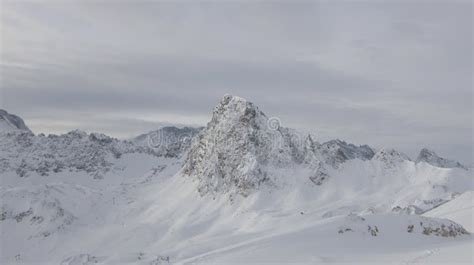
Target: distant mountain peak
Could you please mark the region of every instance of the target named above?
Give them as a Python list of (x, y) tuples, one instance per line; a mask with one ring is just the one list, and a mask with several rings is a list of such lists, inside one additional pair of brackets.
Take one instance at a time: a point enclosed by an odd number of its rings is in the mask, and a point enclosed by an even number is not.
[(416, 160), (416, 163), (423, 162), (425, 162), (433, 166), (444, 168), (458, 168), (467, 169), (465, 166), (460, 163), (459, 162), (440, 157), (432, 150), (425, 148), (423, 148), (418, 156)]
[(31, 132), (31, 131), (25, 124), (22, 118), (13, 114), (8, 113), (6, 110), (0, 109), (0, 132), (20, 131), (24, 131)]
[(196, 128), (190, 127), (186, 127), (180, 128), (173, 126), (166, 126), (158, 129), (138, 136), (130, 140), (133, 142), (133, 143), (143, 148), (152, 149), (155, 153), (164, 155), (166, 157), (181, 157), (190, 148), (193, 138), (204, 128), (200, 127)]
[(372, 159), (383, 163), (389, 168), (393, 168), (402, 163), (406, 161), (411, 161), (411, 160), (407, 155), (392, 148), (383, 148), (377, 152), (373, 157)]
[(411, 161), (411, 160), (407, 155), (392, 148), (382, 148), (374, 155), (374, 159), (378, 159), (383, 157), (387, 157), (402, 158), (400, 159)]
[(334, 139), (324, 143), (320, 147), (320, 152), (324, 155), (326, 163), (327, 163), (336, 168), (341, 164), (348, 160), (355, 159), (366, 160), (370, 160), (375, 154), (373, 150), (367, 145), (357, 146), (338, 139)]

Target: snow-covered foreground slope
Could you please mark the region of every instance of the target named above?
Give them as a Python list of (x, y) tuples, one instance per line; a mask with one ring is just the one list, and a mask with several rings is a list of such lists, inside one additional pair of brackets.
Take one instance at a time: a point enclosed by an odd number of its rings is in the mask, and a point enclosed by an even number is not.
[(129, 141), (122, 141), (97, 134), (87, 134), (77, 131), (60, 136), (35, 136), (28, 132), (8, 132), (0, 135), (1, 210), (0, 214), (1, 264), (27, 263), (36, 264), (193, 264), (330, 263), (381, 263), (408, 264), (417, 262), (472, 263), (472, 224), (468, 223), (473, 191), (472, 171), (459, 167), (438, 166), (430, 160), (412, 161), (405, 155), (392, 149), (384, 149), (374, 152), (369, 146), (356, 146), (337, 140), (321, 144), (313, 139), (277, 125), (254, 105), (240, 98), (226, 96), (216, 109), (212, 120), (205, 129), (167, 129), (138, 137)]
[[(233, 263), (290, 262), (361, 261), (401, 262), (416, 258), (430, 251), (465, 244), (473, 239), (460, 227), (445, 219), (431, 219), (414, 215), (386, 213), (356, 215), (333, 211), (334, 217), (326, 217), (329, 209), (351, 208), (356, 202), (347, 203), (352, 197), (342, 198), (330, 204), (324, 200), (308, 203), (304, 197), (298, 198), (293, 194), (286, 197), (290, 202), (274, 201), (284, 193), (268, 191), (237, 199), (232, 204), (225, 198), (201, 197), (192, 180), (173, 175), (174, 167), (159, 173), (149, 172), (145, 173), (136, 168), (127, 172), (131, 177), (125, 179), (118, 176), (116, 181), (97, 180), (85, 181), (80, 184), (65, 184), (72, 180), (47, 184), (37, 179), (34, 184), (24, 181), (13, 188), (2, 191), (2, 201), (11, 207), (2, 223), (2, 239), (8, 239), (8, 244), (2, 240), (2, 261), (43, 262), (58, 264), (62, 261), (95, 260), (108, 264), (124, 262), (134, 264), (157, 264), (166, 263), (168, 256), (172, 264), (202, 262)], [(360, 202), (367, 205), (374, 204), (381, 195)], [(453, 257), (454, 261), (469, 262), (466, 258)], [(123, 159), (137, 160), (132, 157)]]
[[(442, 249), (472, 244), (472, 237), (463, 235), (459, 240), (447, 240), (443, 238), (424, 235), (421, 229), (421, 222), (426, 227), (439, 227), (444, 225), (449, 226), (449, 222), (445, 220), (424, 219), (417, 216), (387, 215), (371, 215), (362, 217), (358, 216), (338, 217), (322, 221), (306, 220), (305, 225), (289, 230), (260, 237), (241, 243), (220, 248), (193, 258), (180, 261), (184, 264), (202, 263), (217, 264), (255, 264), (268, 263), (291, 264), (340, 263), (356, 263), (365, 264), (369, 263), (382, 264), (390, 263), (401, 264), (407, 264), (419, 262)], [(468, 252), (462, 257), (451, 256), (451, 262), (471, 262)], [(414, 231), (408, 230), (415, 225)]]
[(464, 193), (460, 195), (454, 199), (438, 207), (431, 210), (424, 214), (424, 216), (434, 217), (439, 218), (446, 218), (454, 221), (464, 226), (468, 231), (472, 233), (474, 228), (474, 199), (473, 197), (474, 193), (472, 190)]

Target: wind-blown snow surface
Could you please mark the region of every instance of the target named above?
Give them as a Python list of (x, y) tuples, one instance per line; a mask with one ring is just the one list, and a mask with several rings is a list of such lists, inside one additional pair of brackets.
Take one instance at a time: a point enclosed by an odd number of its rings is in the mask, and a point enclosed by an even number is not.
[[(368, 262), (406, 264), (428, 261), (472, 264), (472, 239), (467, 216), (458, 218), (446, 208), (464, 209), (470, 200), (465, 198), (473, 191), (472, 171), (459, 168), (440, 168), (424, 162), (415, 162), (396, 150), (383, 149), (374, 154), (368, 146), (357, 147), (338, 140), (321, 144), (309, 137), (291, 138), (291, 130), (277, 127), (266, 128), (269, 119), (253, 105), (240, 98), (226, 97), (216, 110), (233, 101), (240, 112), (219, 111), (207, 127), (201, 131), (191, 145), (186, 138), (176, 137), (181, 143), (167, 143), (167, 148), (152, 152), (143, 144), (144, 136), (128, 142), (79, 132), (49, 138), (20, 133), (2, 134), (0, 144), (1, 186), (0, 193), (2, 206), (0, 214), (1, 263), (96, 264), (188, 264), (197, 263), (232, 264), (358, 262), (364, 265)], [(68, 161), (85, 151), (105, 162), (89, 168)], [(257, 173), (267, 174), (269, 181), (257, 181), (250, 185), (238, 185)], [(243, 132), (232, 142), (215, 140), (209, 134), (217, 134), (223, 139), (236, 131)], [(276, 134), (281, 141), (276, 148), (260, 141)], [(239, 167), (238, 174), (228, 173), (229, 165)], [(277, 167), (269, 166), (276, 161), (286, 161)], [(249, 112), (259, 120), (248, 120)], [(233, 122), (222, 118), (235, 115)], [(50, 161), (40, 167), (38, 161)], [(197, 169), (204, 174), (196, 178)], [(224, 179), (211, 182), (217, 176)], [(54, 171), (57, 164), (65, 165)], [(231, 150), (234, 144), (240, 149)], [(243, 154), (247, 159), (237, 159)], [(21, 138), (23, 143), (15, 144)]]

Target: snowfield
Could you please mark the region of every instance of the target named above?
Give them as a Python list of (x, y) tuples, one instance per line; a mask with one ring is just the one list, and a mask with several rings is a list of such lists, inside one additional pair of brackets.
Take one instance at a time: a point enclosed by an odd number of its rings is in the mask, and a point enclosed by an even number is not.
[(338, 140), (318, 144), (315, 136), (302, 135), (276, 124), (253, 104), (241, 98), (226, 96), (215, 109), (211, 122), (204, 128), (166, 128), (125, 141), (77, 131), (57, 136), (34, 135), (26, 128), (20, 127), (0, 133), (1, 209), (0, 214), (1, 264), (255, 264), (269, 263), (290, 264), (415, 264), (420, 263), (473, 264), (473, 179), (472, 170), (453, 161), (439, 157), (432, 151), (423, 150), (416, 161), (393, 149), (374, 150), (367, 146), (357, 146)]
[(454, 221), (461, 224), (470, 232), (474, 232), (474, 206), (473, 191), (467, 191), (454, 199), (436, 208), (431, 210), (424, 214), (424, 216), (434, 217), (441, 218), (446, 218)]

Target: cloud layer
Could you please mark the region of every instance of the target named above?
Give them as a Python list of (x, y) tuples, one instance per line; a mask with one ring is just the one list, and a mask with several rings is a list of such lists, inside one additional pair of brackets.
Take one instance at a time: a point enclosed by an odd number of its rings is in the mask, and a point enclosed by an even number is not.
[(255, 102), (267, 115), (280, 117), (284, 125), (315, 133), (322, 140), (339, 138), (361, 144), (367, 143), (376, 147), (391, 146), (413, 155), (426, 145), (443, 154), (471, 164), (473, 147), (472, 129), (473, 125), (472, 6), (471, 1), (411, 3), (405, 1), (378, 3), (373, 1), (299, 2), (272, 2), (252, 3), (241, 1), (224, 3), (208, 2), (161, 2), (57, 1), (3, 1), (1, 5), (1, 107), (22, 116), (35, 132), (63, 132), (77, 127), (90, 131), (99, 131), (120, 137), (129, 137), (168, 123), (204, 125), (210, 117), (212, 108), (224, 94), (229, 93), (241, 96)]

